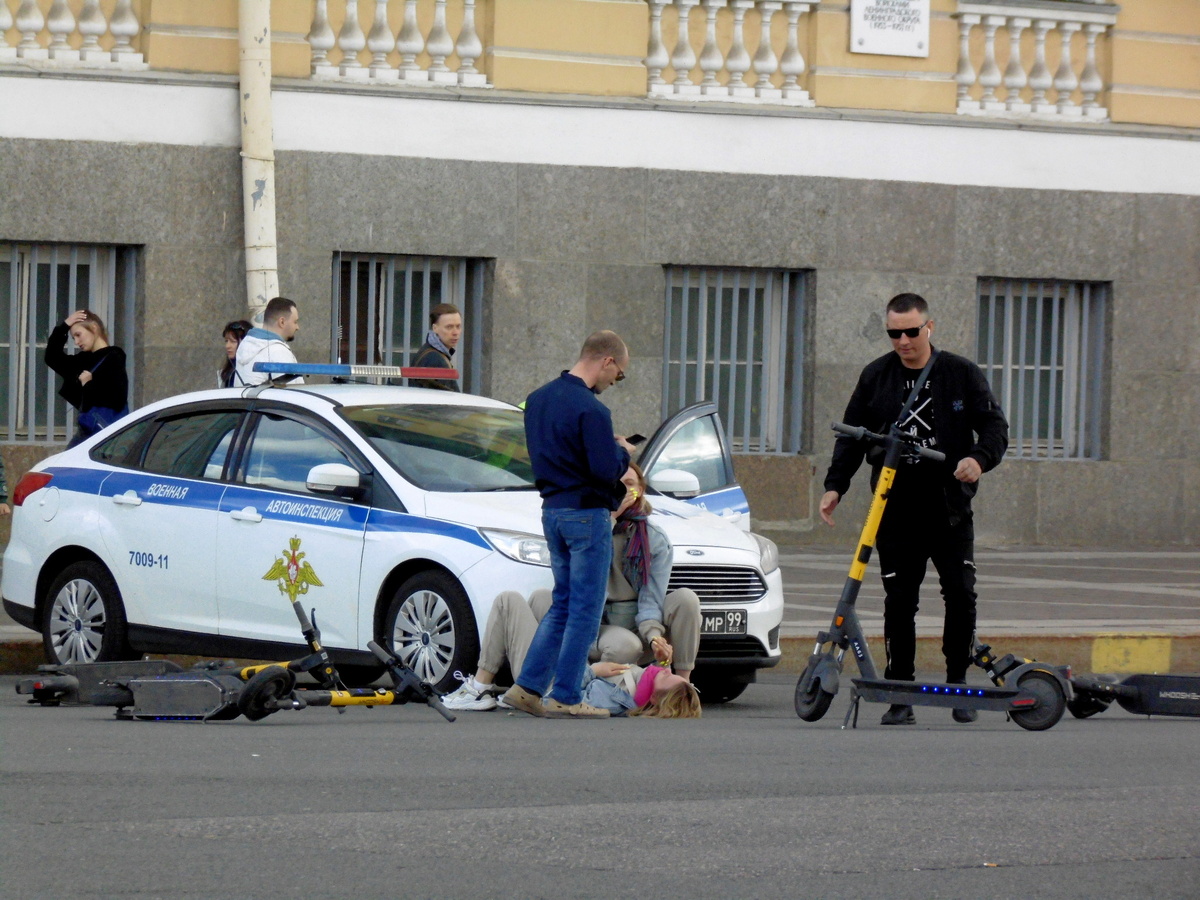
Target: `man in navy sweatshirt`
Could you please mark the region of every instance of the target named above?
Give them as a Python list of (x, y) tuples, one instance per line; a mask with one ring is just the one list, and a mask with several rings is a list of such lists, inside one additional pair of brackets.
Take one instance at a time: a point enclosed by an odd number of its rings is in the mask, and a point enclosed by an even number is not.
[(619, 480), (628, 468), (632, 446), (613, 432), (611, 413), (595, 396), (625, 377), (630, 355), (622, 339), (612, 331), (600, 331), (589, 336), (574, 367), (532, 393), (526, 400), (525, 428), (532, 466), (543, 504), (542, 523), (549, 549), (554, 582), (552, 606), (540, 623), (514, 686), (505, 695), (504, 704), (539, 717), (566, 718), (603, 718), (610, 713), (582, 702), (581, 685), (589, 647), (596, 638), (605, 601), (607, 577), (612, 555), (612, 523), (610, 515), (624, 497), (625, 489)]

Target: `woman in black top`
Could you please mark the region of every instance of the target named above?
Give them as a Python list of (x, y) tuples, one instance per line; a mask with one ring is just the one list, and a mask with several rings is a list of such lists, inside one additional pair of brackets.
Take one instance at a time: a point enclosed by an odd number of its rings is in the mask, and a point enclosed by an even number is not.
[[(59, 391), (60, 396), (79, 411), (78, 430), (68, 447), (79, 443), (128, 412), (128, 382), (125, 353), (121, 348), (110, 346), (103, 321), (91, 311), (80, 310), (73, 313), (50, 333), (44, 357), (46, 364), (63, 378), (63, 384)], [(70, 356), (64, 351), (68, 334), (80, 352)]]
[(228, 323), (222, 331), (226, 357), (224, 364), (218, 375), (218, 387), (238, 387), (244, 384), (236, 371), (236, 353), (241, 341), (253, 326), (248, 320), (236, 320)]

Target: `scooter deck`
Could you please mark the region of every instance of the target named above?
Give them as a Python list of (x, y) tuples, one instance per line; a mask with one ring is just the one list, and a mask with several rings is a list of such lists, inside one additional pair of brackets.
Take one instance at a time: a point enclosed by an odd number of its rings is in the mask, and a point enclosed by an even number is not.
[(1019, 689), (986, 685), (970, 685), (855, 678), (852, 682), (860, 698), (868, 702), (950, 708), (964, 708), (978, 710), (1009, 711), (1015, 708), (1014, 703), (1020, 693)]

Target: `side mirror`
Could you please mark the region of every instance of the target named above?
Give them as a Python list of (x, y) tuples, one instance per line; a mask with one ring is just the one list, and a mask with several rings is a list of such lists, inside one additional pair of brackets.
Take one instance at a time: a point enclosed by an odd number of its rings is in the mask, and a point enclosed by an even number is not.
[(360, 473), (351, 467), (342, 463), (329, 463), (318, 465), (311, 468), (306, 479), (306, 485), (309, 490), (318, 493), (351, 493), (358, 490), (362, 485)]
[(692, 473), (678, 469), (663, 469), (653, 471), (648, 478), (649, 485), (655, 490), (663, 494), (680, 499), (687, 499), (697, 496), (700, 492), (700, 486), (698, 478)]

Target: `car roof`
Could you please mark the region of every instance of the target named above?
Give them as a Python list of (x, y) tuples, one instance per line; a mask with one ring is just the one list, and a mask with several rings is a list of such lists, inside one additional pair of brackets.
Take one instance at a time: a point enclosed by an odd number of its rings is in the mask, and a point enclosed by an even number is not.
[(261, 400), (290, 402), (309, 408), (320, 407), (320, 398), (334, 405), (349, 406), (413, 405), (459, 406), (516, 409), (512, 404), (477, 395), (425, 388), (356, 384), (305, 384), (288, 386), (261, 388), (252, 387), (216, 389), (186, 393), (162, 399), (138, 409), (137, 413), (154, 412), (189, 403), (234, 398), (249, 398), (254, 391)]

